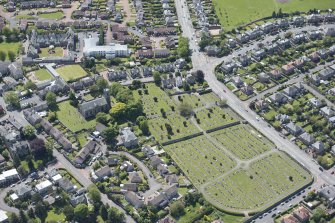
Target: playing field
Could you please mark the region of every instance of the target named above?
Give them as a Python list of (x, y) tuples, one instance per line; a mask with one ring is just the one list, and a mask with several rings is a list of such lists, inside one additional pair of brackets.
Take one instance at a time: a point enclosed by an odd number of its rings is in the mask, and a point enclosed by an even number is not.
[(264, 17), (271, 16), (273, 11), (278, 12), (281, 7), (282, 12), (288, 12), (301, 11), (305, 12), (311, 9), (325, 9), (334, 8), (335, 4), (334, 0), (213, 0), (214, 7), (217, 14), (220, 20), (221, 25), (226, 29), (229, 30), (237, 26), (240, 26)]
[(49, 53), (49, 48), (43, 48), (39, 49), (41, 50), (41, 53), (38, 55), (41, 57), (47, 57), (56, 56), (54, 57), (59, 56), (63, 56), (63, 49), (60, 47), (56, 47), (55, 46), (54, 51), (53, 53)]
[(74, 81), (81, 78), (86, 76), (87, 74), (85, 70), (79, 65), (66, 65), (61, 67), (56, 69), (56, 70), (61, 77), (66, 81)]
[(63, 18), (64, 14), (64, 13), (59, 11), (59, 12), (43, 13), (37, 15), (41, 18), (49, 19), (53, 19), (55, 20)]
[(79, 113), (77, 109), (72, 106), (71, 106), (69, 101), (65, 101), (58, 104), (59, 111), (58, 109), (57, 113), (57, 116), (58, 120), (72, 132), (76, 132), (80, 131), (84, 129), (89, 129), (95, 126), (96, 124), (95, 120), (88, 121), (84, 119), (82, 115)]

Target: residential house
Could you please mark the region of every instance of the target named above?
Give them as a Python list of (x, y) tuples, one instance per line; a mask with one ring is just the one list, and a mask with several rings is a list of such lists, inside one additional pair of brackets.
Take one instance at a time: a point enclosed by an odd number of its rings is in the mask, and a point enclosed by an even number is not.
[(250, 85), (246, 85), (242, 87), (241, 88), (241, 92), (242, 92), (247, 95), (248, 95), (248, 96), (253, 94), (254, 92), (254, 90), (252, 86)]
[(222, 50), (218, 47), (214, 45), (210, 46), (205, 47), (205, 52), (206, 52), (208, 56), (218, 56), (221, 51)]
[(123, 195), (125, 195), (125, 199), (132, 205), (137, 209), (143, 207), (144, 203), (143, 199), (138, 196), (132, 191), (128, 191)]
[(129, 179), (131, 183), (142, 183), (143, 181), (141, 177), (138, 173), (139, 172), (130, 172), (129, 175)]
[(16, 193), (20, 199), (23, 199), (31, 195), (32, 189), (30, 186), (24, 185), (26, 186), (20, 186), (16, 191)]
[(289, 100), (288, 99), (283, 93), (279, 92), (275, 93), (270, 96), (269, 97), (270, 102), (272, 103), (279, 104), (285, 103)]
[(102, 167), (99, 169), (95, 171), (92, 171), (92, 179), (95, 181), (99, 181), (104, 178), (107, 177), (111, 176), (112, 175), (112, 171), (110, 167), (107, 165), (103, 167)]
[(109, 166), (116, 166), (118, 164), (119, 160), (116, 158), (112, 157), (108, 157), (108, 158), (107, 162)]
[(131, 191), (136, 192), (137, 190), (137, 183), (124, 183), (126, 184), (121, 184), (120, 187), (121, 187), (123, 191)]
[(156, 169), (158, 165), (164, 163), (160, 157), (156, 155), (156, 156), (151, 157), (150, 160), (150, 165), (155, 169)]
[(75, 158), (74, 162), (79, 165), (82, 165), (89, 156), (94, 153), (98, 150), (99, 150), (100, 146), (96, 141), (91, 140), (79, 151)]
[(43, 181), (39, 183), (35, 186), (36, 191), (41, 194), (44, 194), (48, 192), (52, 187), (52, 185), (51, 181), (47, 180)]
[(9, 170), (3, 171), (0, 175), (0, 185), (7, 185), (14, 182), (18, 181), (20, 178), (20, 177), (16, 169), (14, 168)]
[(299, 126), (294, 124), (295, 123), (291, 122), (285, 125), (284, 126), (285, 129), (291, 134), (295, 136), (299, 135), (299, 134), (303, 133), (304, 130)]
[(168, 168), (166, 164), (158, 164), (157, 166), (157, 170), (160, 175), (163, 176), (164, 176), (169, 173), (169, 172)]
[(58, 184), (65, 192), (70, 193), (75, 191), (76, 187), (68, 178), (61, 178), (58, 182)]
[(293, 73), (295, 68), (293, 64), (294, 63), (289, 63), (287, 64), (282, 66), (281, 69), (282, 70), (284, 74), (289, 75)]
[(267, 101), (265, 100), (259, 100), (255, 102), (255, 108), (259, 110), (265, 110), (267, 109), (269, 105)]
[(126, 127), (122, 129), (120, 129), (121, 139), (123, 143), (123, 144), (126, 148), (130, 148), (135, 147), (138, 145), (138, 140), (135, 134), (131, 131), (130, 127)]
[(320, 114), (325, 117), (328, 118), (329, 118), (335, 115), (335, 113), (330, 107), (326, 106), (320, 109)]
[(233, 71), (237, 68), (238, 68), (237, 64), (234, 62), (230, 62), (226, 63), (223, 63), (221, 66), (221, 70), (226, 73), (229, 74), (233, 73)]
[(317, 155), (321, 155), (323, 154), (325, 150), (324, 143), (321, 141), (317, 141), (311, 145), (311, 147), (313, 150)]
[(299, 223), (299, 221), (292, 215), (290, 214), (285, 216), (281, 219), (281, 223)]
[(309, 222), (310, 216), (309, 212), (305, 207), (301, 206), (299, 208), (294, 211), (293, 212), (293, 216), (297, 218), (301, 223), (305, 223)]
[(314, 108), (318, 108), (322, 106), (323, 105), (321, 101), (316, 98), (311, 98), (310, 100), (309, 98), (309, 102)]
[(239, 58), (239, 61), (243, 67), (244, 67), (248, 66), (251, 62), (251, 57), (245, 54), (243, 56), (242, 54)]
[(260, 61), (266, 56), (266, 52), (262, 49), (257, 50), (252, 52), (252, 56), (256, 61)]
[(282, 73), (280, 69), (273, 69), (275, 70), (271, 70), (269, 73), (269, 76), (272, 78), (277, 80), (281, 78), (282, 77)]
[(313, 136), (306, 132), (305, 132), (298, 137), (300, 141), (302, 141), (305, 145), (309, 146), (315, 142), (315, 140)]
[(320, 71), (318, 76), (319, 76), (321, 80), (328, 80), (332, 78), (335, 74), (335, 70), (332, 69), (328, 67), (329, 68), (324, 69)]
[(326, 203), (329, 208), (334, 208), (335, 206), (335, 186), (333, 185), (328, 185), (322, 188), (318, 191), (318, 195), (324, 199), (325, 199)]
[(295, 97), (301, 93), (299, 89), (294, 85), (293, 85), (291, 86), (290, 86), (286, 88), (283, 90), (284, 94), (285, 94), (290, 97)]
[(124, 161), (120, 167), (121, 170), (125, 170), (127, 172), (131, 172), (135, 169), (134, 168), (133, 164), (128, 161)]
[(319, 62), (320, 58), (317, 52), (314, 52), (310, 54), (307, 56), (311, 59), (310, 60), (316, 63)]
[(155, 153), (153, 149), (150, 147), (152, 146), (146, 145), (142, 148), (142, 152), (148, 157), (150, 157), (154, 155)]
[(16, 63), (18, 62), (13, 62), (15, 63), (11, 63), (8, 67), (9, 71), (10, 71), (10, 75), (16, 80), (22, 79), (23, 77), (23, 75), (22, 64)]
[(275, 116), (275, 120), (279, 121), (281, 124), (285, 124), (291, 121), (290, 116), (289, 116), (285, 114), (279, 114)]
[(234, 85), (238, 88), (242, 87), (243, 85), (244, 87), (244, 82), (242, 80), (239, 76), (233, 76), (231, 80)]
[(175, 174), (170, 174), (165, 176), (165, 181), (170, 185), (178, 184), (178, 176)]
[(267, 73), (261, 72), (263, 73), (258, 74), (258, 80), (262, 83), (267, 83), (271, 80), (269, 80), (269, 75), (265, 74)]
[(87, 203), (87, 199), (85, 195), (86, 194), (83, 194), (79, 195), (72, 195), (74, 196), (70, 197), (70, 201), (71, 205), (75, 207), (76, 206), (79, 204), (85, 204)]
[(328, 51), (325, 49), (319, 49), (317, 52), (318, 56), (322, 59), (324, 60), (327, 59), (328, 55)]

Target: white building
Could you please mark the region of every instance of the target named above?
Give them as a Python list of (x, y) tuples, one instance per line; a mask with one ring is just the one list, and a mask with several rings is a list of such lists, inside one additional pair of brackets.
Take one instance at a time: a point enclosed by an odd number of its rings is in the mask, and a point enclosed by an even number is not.
[(41, 193), (45, 193), (46, 192), (52, 187), (52, 183), (48, 180), (46, 180), (36, 185), (35, 187), (37, 191), (37, 192)]
[(1, 174), (0, 175), (0, 184), (3, 184), (8, 183), (12, 181), (19, 180), (19, 175), (16, 169), (14, 169), (16, 168), (5, 171)]
[(0, 223), (8, 222), (8, 217), (5, 211), (1, 210), (0, 211)]
[(63, 178), (62, 177), (60, 174), (56, 174), (56, 175), (52, 177), (52, 181), (56, 183), (56, 182), (60, 182), (58, 181)]
[(102, 57), (108, 59), (114, 58), (117, 57), (126, 57), (131, 53), (128, 49), (127, 45), (123, 45), (114, 43), (112, 43), (109, 45), (98, 46), (97, 44), (99, 40), (98, 38), (86, 38), (88, 39), (84, 39), (84, 46), (83, 50), (84, 56), (89, 57)]

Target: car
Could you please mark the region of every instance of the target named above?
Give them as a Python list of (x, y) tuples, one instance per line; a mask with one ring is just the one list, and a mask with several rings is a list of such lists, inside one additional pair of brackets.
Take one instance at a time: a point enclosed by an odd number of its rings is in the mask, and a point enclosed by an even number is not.
[(319, 170), (323, 172), (325, 170), (321, 167), (319, 167)]
[(289, 204), (289, 207), (292, 207), (292, 204)]
[(15, 184), (13, 184), (9, 186), (12, 188), (15, 187)]
[(273, 219), (276, 215), (276, 214), (277, 213), (272, 214), (271, 218), (272, 217)]

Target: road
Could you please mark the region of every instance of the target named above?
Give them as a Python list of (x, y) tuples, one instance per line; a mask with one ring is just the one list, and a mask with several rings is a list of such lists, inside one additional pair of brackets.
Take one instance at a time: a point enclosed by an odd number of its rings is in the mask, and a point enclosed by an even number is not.
[[(190, 20), (189, 12), (185, 0), (175, 0), (176, 7), (179, 21), (183, 31), (183, 36), (188, 37), (190, 41), (190, 49), (193, 51), (192, 56), (192, 61), (194, 70), (203, 70), (205, 73), (205, 79), (214, 92), (221, 98), (227, 100), (228, 105), (259, 131), (268, 138), (271, 139), (278, 149), (284, 151), (312, 173), (317, 180), (321, 180), (328, 184), (335, 184), (335, 179), (329, 172), (319, 170), (319, 165), (312, 161), (314, 160), (292, 142), (281, 137), (279, 133), (273, 128), (268, 126), (266, 122), (261, 119), (255, 119), (258, 115), (253, 111), (234, 94), (221, 82), (216, 79), (214, 71), (215, 67), (223, 61), (235, 57), (239, 53), (247, 52), (251, 47), (242, 48), (239, 52), (234, 52), (230, 55), (226, 57), (217, 59), (210, 59), (203, 53), (199, 52), (196, 40), (194, 39), (195, 35), (194, 36), (195, 31)], [(304, 28), (304, 30), (312, 30), (317, 28), (315, 27), (308, 27), (310, 26)], [(300, 30), (299, 33), (303, 29), (297, 29), (295, 28), (290, 31)], [(269, 37), (265, 37), (266, 40)]]

